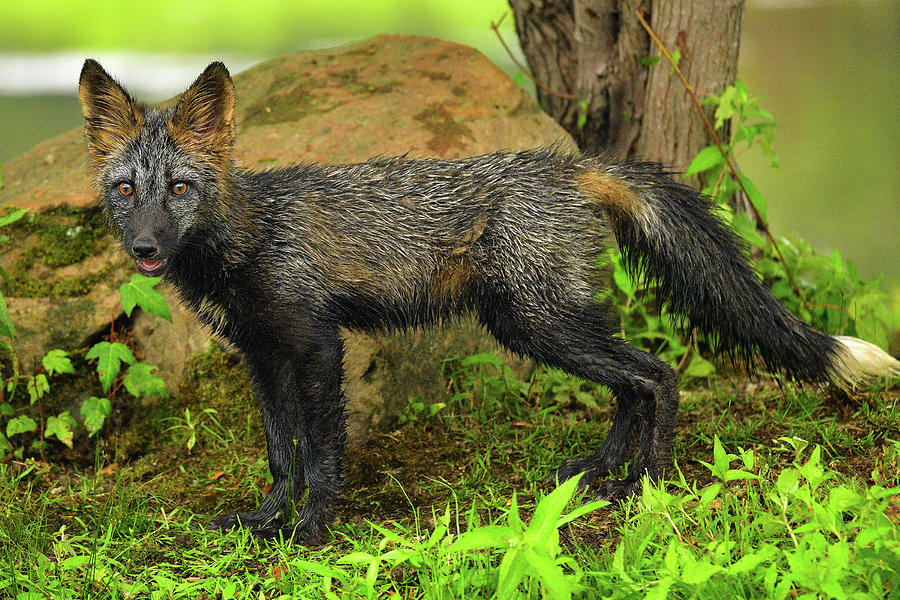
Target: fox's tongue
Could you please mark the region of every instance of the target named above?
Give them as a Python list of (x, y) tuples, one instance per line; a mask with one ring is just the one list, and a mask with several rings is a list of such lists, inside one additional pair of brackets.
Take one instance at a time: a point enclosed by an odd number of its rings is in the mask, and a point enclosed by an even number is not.
[(139, 271), (148, 276), (155, 276), (163, 273), (166, 269), (166, 258), (151, 260), (137, 260), (136, 265)]
[(144, 269), (148, 271), (152, 271), (160, 267), (163, 261), (159, 260), (137, 260), (138, 264)]

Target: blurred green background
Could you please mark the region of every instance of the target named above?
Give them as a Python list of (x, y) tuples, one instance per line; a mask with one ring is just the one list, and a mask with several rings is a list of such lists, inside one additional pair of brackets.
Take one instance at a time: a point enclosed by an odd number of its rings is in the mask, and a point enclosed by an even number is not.
[[(800, 234), (824, 254), (837, 248), (870, 278), (883, 273), (895, 296), (900, 295), (900, 170), (896, 165), (900, 150), (900, 45), (898, 1), (749, 0), (745, 13), (739, 75), (777, 120), (776, 147), (782, 168), (774, 173), (761, 158), (749, 153), (741, 163), (766, 196), (774, 232)], [(516, 70), (488, 26), (508, 10), (504, 0), (401, 0), (304, 2), (295, 0), (194, 2), (187, 0), (74, 1), (24, 0), (4, 3), (0, 16), (0, 164), (23, 152), (41, 140), (81, 124), (75, 90), (78, 71), (85, 56), (95, 57), (138, 95), (151, 100), (164, 98), (187, 85), (211, 59), (223, 58), (233, 71), (291, 50), (331, 46), (381, 33), (413, 33), (430, 35), (475, 46), (515, 77)], [(504, 23), (505, 38), (513, 45), (516, 41), (510, 13)]]

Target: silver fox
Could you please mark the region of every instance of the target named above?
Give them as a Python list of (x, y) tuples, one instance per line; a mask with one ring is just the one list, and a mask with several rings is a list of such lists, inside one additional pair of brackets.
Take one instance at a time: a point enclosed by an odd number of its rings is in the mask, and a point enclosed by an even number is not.
[[(210, 521), (210, 528), (250, 527), (259, 537), (282, 537), (310, 545), (321, 540), (345, 496), (345, 401), (342, 390), (342, 326), (369, 331), (422, 326), (471, 312), (503, 344), (514, 352), (610, 387), (618, 406), (609, 434), (593, 456), (566, 460), (551, 477), (561, 481), (583, 472), (582, 484), (605, 496), (622, 497), (635, 492), (644, 474), (656, 479), (671, 462), (678, 399), (676, 374), (670, 366), (617, 338), (618, 322), (593, 298), (603, 282), (596, 266), (598, 253), (613, 244), (620, 246), (630, 271), (656, 283), (659, 297), (688, 325), (708, 334), (717, 349), (749, 362), (756, 356), (766, 368), (794, 379), (851, 388), (868, 377), (900, 374), (900, 362), (860, 339), (821, 334), (789, 314), (763, 286), (747, 262), (743, 242), (720, 220), (708, 199), (671, 179), (657, 164), (608, 164), (596, 157), (566, 155), (550, 149), (484, 155), (456, 160), (384, 158), (346, 166), (307, 165), (256, 172), (232, 165), (235, 93), (225, 65), (213, 62), (170, 109), (141, 106), (92, 59), (84, 63), (79, 88), (92, 166), (101, 203), (140, 273), (163, 276), (207, 324), (244, 354), (265, 427), (273, 487), (256, 512), (223, 515)], [(305, 487), (309, 497), (293, 522), (281, 522), (287, 507)], [(603, 479), (632, 459), (625, 480)], [(636, 455), (627, 449), (636, 440)]]

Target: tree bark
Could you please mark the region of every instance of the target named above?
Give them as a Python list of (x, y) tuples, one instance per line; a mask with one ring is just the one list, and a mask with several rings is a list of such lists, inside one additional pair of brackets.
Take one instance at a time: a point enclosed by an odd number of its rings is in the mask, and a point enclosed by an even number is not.
[[(541, 84), (536, 88), (539, 104), (571, 134), (584, 152), (603, 152), (621, 159), (637, 157), (661, 162), (679, 171), (685, 169), (695, 154), (713, 142), (685, 89), (664, 59), (651, 68), (641, 63), (642, 58), (660, 54), (634, 14), (639, 9), (668, 49), (681, 51), (680, 67), (699, 99), (721, 92), (735, 80), (744, 0), (555, 0), (510, 0), (516, 19), (517, 34), (533, 75)], [(727, 124), (719, 136), (727, 140)]]
[[(681, 53), (680, 67), (698, 99), (720, 94), (736, 77), (740, 38), (743, 0), (693, 0), (677, 2), (654, 2), (650, 23), (652, 28), (670, 50), (678, 49)], [(645, 98), (645, 109), (641, 135), (636, 146), (636, 153), (644, 158), (665, 163), (682, 172), (700, 149), (714, 142), (680, 80), (670, 72), (669, 67), (662, 60), (657, 67), (650, 69)], [(730, 138), (730, 130), (727, 124), (718, 134), (724, 143)], [(709, 121), (713, 123), (714, 106), (708, 105), (703, 107)]]

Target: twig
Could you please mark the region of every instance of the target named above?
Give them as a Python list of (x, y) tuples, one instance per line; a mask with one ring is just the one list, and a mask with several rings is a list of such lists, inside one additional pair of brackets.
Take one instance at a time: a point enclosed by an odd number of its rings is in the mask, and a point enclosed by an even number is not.
[(531, 75), (527, 68), (520, 63), (506, 43), (499, 30), (499, 26), (503, 21), (508, 13), (504, 12), (500, 19), (495, 23), (491, 21), (491, 28), (495, 33), (508, 55), (514, 63), (535, 85), (549, 94), (565, 99), (572, 100), (578, 100), (575, 96), (553, 90), (548, 86)]
[(689, 362), (693, 354), (694, 346), (694, 338), (695, 330), (692, 329), (689, 335), (687, 342), (687, 349), (676, 367), (676, 372), (681, 373), (686, 366)]
[[(635, 14), (642, 25), (657, 46), (664, 55), (674, 71), (678, 76), (694, 104), (710, 135), (720, 151), (734, 179), (746, 196), (751, 198), (733, 163), (716, 132), (703, 110), (699, 101), (683, 73), (667, 48), (643, 16), (639, 8), (634, 10)], [(750, 205), (758, 222), (771, 242), (781, 262), (796, 295), (805, 309), (807, 303), (796, 282), (792, 273), (787, 264), (780, 248), (770, 229), (757, 208), (751, 200)]]

